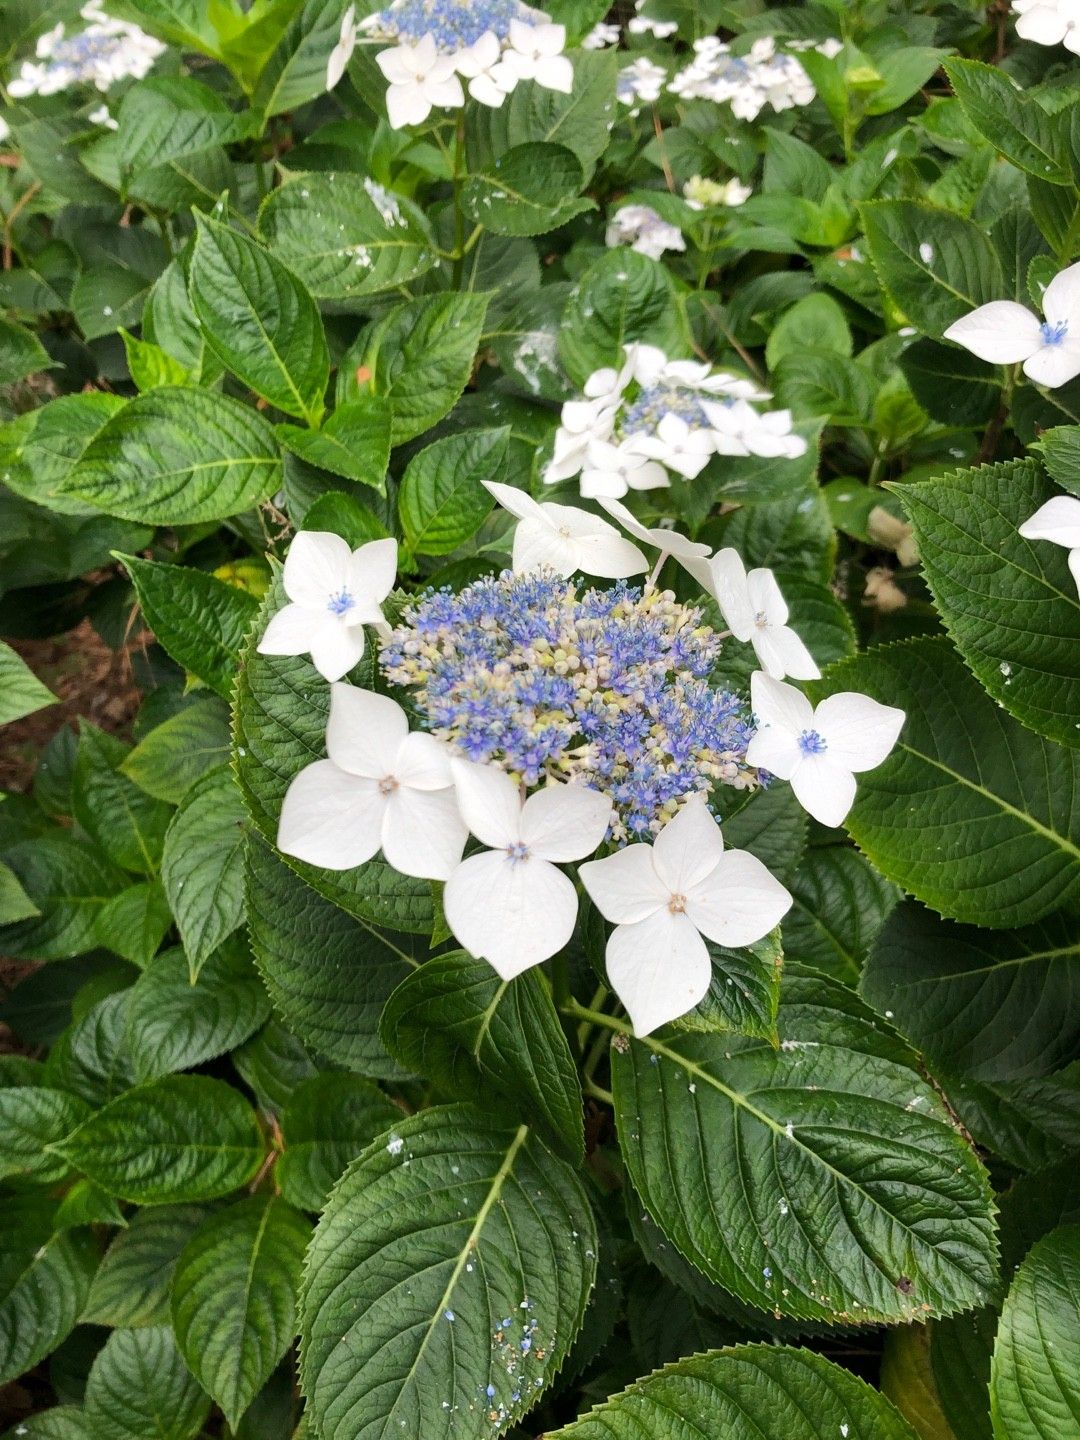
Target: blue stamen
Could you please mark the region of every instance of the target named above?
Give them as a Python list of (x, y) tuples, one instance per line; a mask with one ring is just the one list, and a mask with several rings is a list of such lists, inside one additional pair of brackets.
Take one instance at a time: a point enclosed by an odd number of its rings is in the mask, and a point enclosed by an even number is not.
[(340, 591), (330, 596), (326, 608), (333, 614), (339, 616), (343, 615), (353, 608), (357, 603), (355, 599), (347, 589), (343, 587)]
[(1063, 342), (1068, 332), (1068, 320), (1061, 320), (1052, 324), (1048, 321), (1041, 324), (1039, 333), (1042, 343), (1046, 346), (1057, 346)]
[(804, 755), (813, 755), (826, 753), (827, 743), (817, 730), (807, 730), (802, 732), (798, 738), (798, 747)]

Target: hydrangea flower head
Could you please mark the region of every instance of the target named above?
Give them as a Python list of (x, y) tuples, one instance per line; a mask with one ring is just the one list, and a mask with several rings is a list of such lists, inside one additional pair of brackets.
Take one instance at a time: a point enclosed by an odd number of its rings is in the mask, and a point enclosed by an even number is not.
[(669, 592), (641, 591), (624, 583), (582, 592), (550, 570), (480, 579), (458, 593), (432, 592), (410, 607), (381, 649), (381, 665), (388, 681), (409, 690), (424, 726), (466, 760), (496, 766), (531, 787), (546, 779), (582, 782), (609, 796), (615, 807), (611, 836), (617, 840), (654, 834), (687, 794), (709, 792), (718, 782), (745, 789), (758, 781), (744, 757), (752, 732), (744, 699), (711, 683), (722, 643), (694, 607), (678, 603)]
[(808, 104), (815, 98), (815, 88), (805, 69), (794, 56), (778, 51), (774, 38), (764, 37), (755, 41), (748, 54), (736, 57), (716, 36), (708, 36), (694, 42), (694, 60), (671, 79), (670, 90), (684, 100), (701, 99), (729, 105), (736, 118), (754, 120), (767, 105), (777, 112)]
[(166, 47), (134, 25), (110, 17), (102, 11), (99, 0), (89, 0), (79, 14), (88, 23), (79, 31), (69, 33), (63, 21), (38, 38), (36, 49), (37, 62), (24, 62), (18, 75), (9, 82), (8, 91), (13, 98), (22, 98), (34, 94), (51, 95), (79, 85), (91, 85), (103, 93), (124, 77), (143, 78)]
[(665, 221), (654, 209), (646, 205), (632, 204), (622, 206), (615, 212), (608, 224), (605, 235), (605, 242), (608, 247), (628, 245), (634, 250), (658, 261), (667, 250), (685, 251), (686, 243), (678, 227)]

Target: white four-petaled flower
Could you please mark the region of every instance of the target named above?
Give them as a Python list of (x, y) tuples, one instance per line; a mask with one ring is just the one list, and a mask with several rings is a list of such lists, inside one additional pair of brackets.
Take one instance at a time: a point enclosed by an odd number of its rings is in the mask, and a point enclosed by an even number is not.
[(328, 680), (337, 681), (358, 662), (365, 650), (364, 624), (383, 625), (381, 603), (393, 587), (397, 562), (397, 542), (393, 539), (375, 540), (352, 551), (345, 540), (331, 532), (301, 531), (293, 538), (283, 569), (283, 587), (290, 602), (273, 616), (258, 645), (259, 653), (281, 655), (309, 654), (318, 671)]
[(475, 99), (492, 108), (499, 108), (516, 82), (513, 76), (508, 75), (502, 63), (502, 48), (495, 33), (489, 30), (484, 32), (471, 46), (458, 52), (454, 58), (458, 73), (467, 79), (469, 93)]
[(1027, 539), (1048, 541), (1066, 548), (1069, 552), (1068, 559), (1069, 567), (1080, 593), (1080, 499), (1067, 495), (1056, 495), (1046, 502), (1025, 522), (1019, 528), (1020, 535)]
[(578, 905), (574, 884), (557, 866), (593, 854), (607, 832), (612, 810), (611, 799), (583, 785), (550, 784), (523, 801), (517, 785), (508, 775), (494, 767), (455, 759), (451, 763), (461, 813), (470, 830), (488, 849), (464, 859), (449, 878), (442, 896), (446, 921), (458, 941), (474, 956), (487, 960), (506, 981), (556, 954), (570, 941), (576, 920)]
[(790, 909), (792, 897), (757, 858), (738, 850), (725, 850), (721, 831), (700, 795), (689, 799), (651, 844), (632, 844), (608, 857), (580, 866), (579, 879), (602, 915), (616, 926), (607, 943), (606, 962), (610, 982), (629, 1013), (637, 1036), (645, 1035), (692, 1009), (707, 993), (713, 973), (706, 939), (728, 947), (744, 947), (764, 937)]
[(566, 41), (566, 27), (560, 24), (530, 24), (517, 20), (511, 20), (509, 28), (510, 47), (504, 52), (503, 63), (511, 75), (520, 80), (534, 80), (542, 87), (566, 93), (572, 92), (574, 76), (571, 61), (563, 53)]
[(796, 798), (807, 812), (825, 826), (839, 826), (850, 810), (856, 791), (855, 774), (880, 766), (895, 744), (905, 720), (905, 712), (856, 692), (842, 692), (829, 696), (815, 707), (800, 690), (757, 671), (751, 678), (751, 702), (757, 729), (747, 748), (747, 762), (790, 782)]
[(1022, 38), (1044, 46), (1052, 46), (1062, 43), (1074, 53), (1080, 54), (1080, 7), (1075, 0), (1013, 0), (1012, 9), (1018, 16), (1016, 26), (1017, 34)]
[(464, 104), (464, 93), (456, 71), (454, 57), (441, 55), (431, 34), (424, 34), (415, 45), (404, 43), (378, 53), (376, 60), (383, 74), (390, 83), (386, 95), (387, 114), (391, 127), (397, 129), (424, 122), (435, 106), (454, 108)]
[(706, 429), (693, 427), (683, 418), (669, 411), (660, 419), (653, 433), (645, 432), (631, 436), (625, 443), (627, 451), (659, 462), (688, 479), (696, 477), (705, 467), (716, 451), (712, 433)]
[(619, 579), (642, 573), (649, 568), (645, 556), (603, 519), (579, 508), (546, 502), (540, 503), (517, 487), (484, 481), (485, 486), (504, 509), (519, 519), (513, 539), (512, 566), (517, 574), (544, 567), (553, 569), (564, 579), (578, 572), (604, 578)]
[(701, 568), (707, 561), (711, 547), (703, 543), (693, 541), (675, 530), (662, 527), (649, 528), (643, 525), (621, 501), (611, 498), (600, 498), (599, 503), (630, 535), (661, 552), (654, 569), (654, 576), (658, 574), (666, 557), (671, 556), (700, 582)]
[(1045, 319), (1041, 322), (1033, 312), (1013, 301), (997, 301), (984, 305), (952, 324), (944, 333), (944, 338), (955, 341), (977, 357), (993, 364), (1023, 363), (1023, 371), (1031, 380), (1048, 388), (1056, 388), (1080, 375), (1080, 262), (1060, 272), (1046, 287), (1042, 299)]
[(719, 551), (702, 567), (695, 568), (694, 573), (717, 602), (732, 633), (738, 641), (751, 643), (759, 661), (767, 675), (780, 679), (787, 675), (803, 680), (818, 678), (820, 671), (805, 644), (788, 624), (789, 610), (773, 571), (763, 567), (747, 571), (737, 551), (729, 547)]
[(278, 845), (285, 853), (331, 870), (345, 870), (369, 861), (381, 847), (387, 862), (404, 875), (445, 881), (459, 863), (467, 835), (453, 788), (449, 756), (445, 746), (431, 735), (410, 731), (404, 710), (389, 697), (341, 683), (333, 685), (326, 739), (328, 758), (308, 765), (295, 776), (285, 795), (279, 822)]
[(350, 4), (342, 17), (339, 38), (329, 57), (327, 69), (326, 87), (328, 91), (333, 90), (342, 78), (357, 43), (357, 29), (355, 5)]

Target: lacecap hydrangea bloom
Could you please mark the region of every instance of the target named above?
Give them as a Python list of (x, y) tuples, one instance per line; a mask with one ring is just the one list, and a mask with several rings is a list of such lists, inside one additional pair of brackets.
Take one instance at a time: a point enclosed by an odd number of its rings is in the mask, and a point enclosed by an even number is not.
[(667, 250), (685, 251), (686, 243), (679, 228), (663, 219), (652, 207), (641, 204), (622, 205), (612, 216), (605, 231), (605, 242), (608, 247), (628, 246), (632, 249), (657, 261)]
[(581, 589), (548, 570), (476, 580), (456, 595), (441, 589), (412, 604), (381, 648), (380, 663), (387, 681), (406, 690), (426, 729), (467, 760), (496, 766), (529, 787), (546, 777), (586, 784), (609, 796), (615, 806), (610, 829), (615, 841), (656, 833), (688, 794), (708, 791), (718, 784), (744, 789), (757, 783), (758, 775), (744, 760), (753, 731), (744, 698), (713, 682), (722, 642), (695, 607), (681, 604), (667, 591), (639, 589), (620, 581), (609, 589)]
[(81, 85), (92, 86), (103, 93), (124, 78), (143, 79), (166, 47), (134, 25), (105, 15), (98, 0), (90, 0), (79, 13), (86, 25), (73, 32), (62, 22), (38, 38), (36, 46), (36, 62), (24, 61), (18, 74), (8, 83), (8, 92), (14, 99), (35, 95), (51, 95)]
[(1044, 46), (1064, 45), (1075, 54), (1080, 54), (1080, 7), (1075, 0), (1013, 0), (1012, 11), (1017, 16), (1016, 30), (1019, 37)]
[[(360, 21), (351, 37), (394, 43), (375, 58), (390, 84), (386, 98), (389, 122), (394, 129), (424, 122), (434, 107), (455, 108), (465, 103), (465, 90), (480, 103), (498, 108), (521, 80), (532, 80), (542, 87), (569, 94), (573, 85), (573, 67), (565, 55), (566, 27), (551, 23), (544, 14), (516, 0), (396, 0), (392, 5)], [(339, 54), (348, 41), (344, 25), (331, 75), (344, 69)]]
[(816, 90), (805, 69), (794, 56), (777, 50), (775, 38), (764, 37), (754, 42), (748, 54), (735, 56), (729, 47), (713, 35), (694, 41), (694, 59), (672, 78), (669, 89), (683, 100), (702, 99), (729, 105), (736, 118), (754, 120), (767, 106), (777, 112), (808, 104), (815, 98)]
[(792, 431), (791, 411), (758, 412), (750, 402), (767, 399), (769, 395), (751, 382), (695, 361), (671, 360), (656, 347), (634, 343), (627, 347), (623, 368), (598, 370), (585, 382), (584, 399), (563, 404), (552, 456), (543, 476), (549, 486), (580, 474), (580, 493), (587, 498), (622, 498), (628, 491), (661, 488), (670, 484), (670, 470), (692, 480), (715, 455), (796, 458), (806, 452), (806, 442)]

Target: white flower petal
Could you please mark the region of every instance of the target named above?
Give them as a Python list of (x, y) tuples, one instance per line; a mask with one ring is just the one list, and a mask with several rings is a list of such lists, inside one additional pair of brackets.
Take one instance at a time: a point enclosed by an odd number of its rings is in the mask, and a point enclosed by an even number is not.
[(1080, 263), (1075, 263), (1060, 272), (1049, 282), (1042, 296), (1042, 307), (1047, 320), (1052, 324), (1063, 322), (1071, 323), (1073, 327), (1080, 328)]
[(1070, 551), (1068, 558), (1068, 564), (1074, 580), (1077, 586), (1078, 593), (1080, 593), (1080, 548), (1075, 548)]
[(755, 629), (751, 637), (752, 645), (763, 670), (768, 675), (781, 680), (786, 675), (796, 679), (805, 680), (820, 678), (820, 671), (808, 649), (793, 629), (781, 625)]
[(433, 104), (443, 108), (458, 108), (465, 104), (465, 95), (459, 78), (453, 72), (444, 78), (438, 79), (431, 75), (424, 83), (424, 97)]
[(365, 650), (365, 633), (362, 625), (347, 626), (337, 617), (328, 613), (318, 620), (312, 632), (309, 651), (313, 665), (324, 678), (330, 681), (340, 681), (359, 661)]
[(684, 895), (709, 876), (719, 863), (724, 852), (724, 844), (720, 828), (711, 814), (703, 797), (697, 794), (690, 798), (660, 832), (653, 844), (653, 863), (658, 877), (672, 895)]
[(535, 65), (534, 76), (536, 83), (542, 87), (562, 93), (569, 94), (573, 91), (574, 75), (572, 63), (568, 57), (559, 55), (540, 59)]
[(621, 579), (646, 572), (649, 568), (646, 557), (631, 543), (611, 530), (610, 534), (601, 533), (579, 536), (572, 542), (576, 560), (575, 568), (586, 574), (600, 578)]
[(413, 47), (406, 45), (400, 45), (395, 47), (384, 49), (375, 56), (376, 63), (386, 79), (394, 86), (408, 86), (414, 83), (416, 72), (416, 61)]
[(744, 563), (735, 548), (727, 547), (717, 552), (708, 563), (709, 579), (708, 589), (718, 604), (728, 627), (736, 639), (746, 643), (750, 638), (754, 624), (754, 609), (750, 599)]
[(522, 806), (518, 787), (508, 775), (492, 766), (454, 758), (450, 764), (461, 815), (471, 833), (484, 844), (496, 849), (504, 849), (519, 842), (522, 828)]
[(971, 353), (988, 362), (998, 364), (1013, 363), (1027, 359), (1041, 346), (1040, 320), (1029, 310), (1013, 301), (995, 301), (980, 307), (949, 326), (944, 332), (944, 338), (960, 344)]
[(294, 777), (285, 794), (279, 821), (277, 844), (283, 852), (312, 864), (336, 871), (349, 869), (368, 861), (376, 854), (382, 842), (381, 830), (385, 801), (376, 782), (348, 774), (328, 759), (308, 765)]
[(559, 536), (545, 519), (530, 519), (520, 521), (514, 531), (512, 551), (512, 567), (515, 573), (522, 574), (542, 568), (550, 568), (563, 578), (567, 578), (577, 570), (577, 550), (573, 543)]
[(544, 520), (545, 512), (538, 502), (522, 488), (491, 481), (481, 481), (483, 485), (493, 496), (501, 507), (519, 519)]
[(331, 689), (331, 705), (326, 731), (326, 744), (329, 757), (338, 767), (352, 774), (375, 780), (395, 774), (399, 752), (408, 734), (408, 721), (404, 710), (392, 699), (369, 690), (336, 682)]
[(422, 89), (414, 83), (403, 85), (390, 85), (385, 96), (389, 125), (395, 129), (401, 129), (411, 125), (421, 124), (427, 119), (433, 106)]
[(584, 785), (553, 783), (532, 794), (525, 802), (520, 819), (520, 837), (532, 854), (549, 861), (563, 863), (582, 859), (593, 854), (605, 837), (611, 817), (612, 801), (600, 792)]
[(1071, 549), (1080, 547), (1080, 499), (1070, 495), (1055, 495), (1041, 506), (1032, 516), (1019, 527), (1019, 534), (1024, 538), (1048, 541)]
[(301, 530), (292, 539), (283, 568), (283, 585), (289, 600), (324, 611), (329, 597), (347, 585), (351, 552), (349, 545), (343, 538), (331, 532)]
[(638, 923), (617, 926), (606, 946), (606, 967), (610, 983), (630, 1015), (636, 1036), (644, 1036), (693, 1009), (705, 997), (712, 979), (712, 965), (705, 942), (685, 914), (671, 913), (666, 907)]
[(560, 951), (572, 937), (577, 914), (577, 896), (572, 881), (552, 864), (537, 857), (516, 861), (501, 851), (491, 851), (467, 858), (452, 872), (442, 896), (447, 924), (461, 945), (473, 955), (489, 961), (503, 979), (510, 979)]
[(387, 797), (382, 824), (382, 849), (387, 862), (402, 874), (431, 880), (448, 880), (460, 862), (468, 831), (460, 815), (454, 789), (422, 790), (401, 785)]
[(752, 944), (770, 932), (789, 910), (793, 902), (790, 893), (768, 870), (760, 860), (744, 851), (728, 850), (712, 874), (687, 894), (685, 913), (702, 934), (716, 943), (732, 949)]
[(1080, 374), (1080, 341), (1067, 339), (1059, 343), (1044, 345), (1024, 361), (1023, 368), (1025, 374), (1034, 382), (1047, 388), (1056, 388), (1067, 383)]
[(832, 827), (840, 825), (850, 810), (856, 794), (856, 783), (852, 772), (826, 754), (813, 754), (802, 757), (790, 780), (792, 790), (802, 807), (821, 824)]
[(257, 646), (259, 653), (292, 656), (306, 654), (314, 631), (321, 618), (313, 611), (295, 603), (288, 603), (271, 618)]
[(357, 611), (361, 613), (368, 624), (381, 617), (380, 605), (393, 588), (396, 576), (398, 549), (397, 541), (391, 537), (363, 544), (351, 555), (348, 565), (348, 587), (357, 602)]
[(857, 773), (875, 768), (882, 763), (895, 745), (906, 718), (905, 712), (898, 708), (885, 705), (859, 692), (840, 692), (822, 701), (814, 713), (814, 727), (826, 742), (829, 759)]
[(416, 790), (429, 791), (444, 789), (453, 786), (453, 778), (450, 766), (450, 752), (445, 743), (428, 734), (421, 732), (412, 732), (405, 739), (398, 752), (395, 763), (394, 776), (404, 785)]
[(671, 893), (655, 873), (652, 845), (636, 843), (629, 845), (607, 857), (580, 865), (578, 871), (579, 879), (598, 910), (610, 922), (618, 924), (634, 924), (668, 905)]
[(759, 567), (749, 571), (746, 576), (747, 593), (751, 607), (755, 615), (762, 614), (769, 626), (785, 626), (789, 618), (789, 609), (772, 569)]
[(751, 706), (760, 726), (769, 726), (779, 730), (785, 730), (795, 738), (805, 730), (814, 729), (814, 710), (809, 700), (796, 688), (758, 671), (751, 676)]

